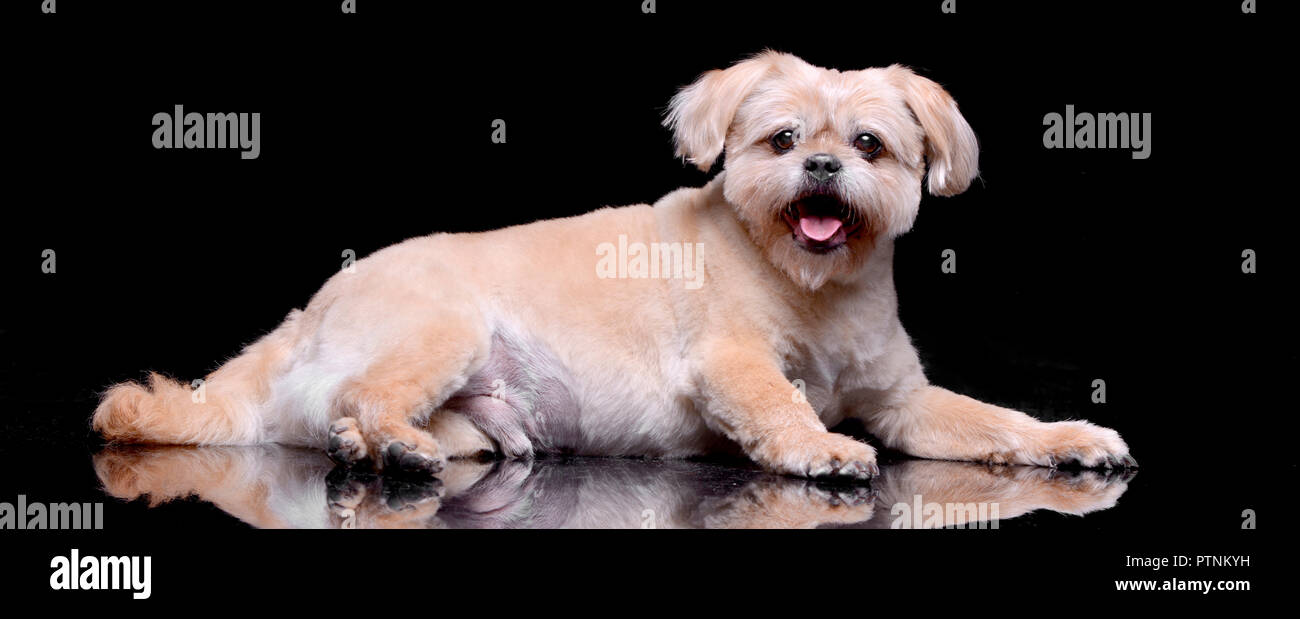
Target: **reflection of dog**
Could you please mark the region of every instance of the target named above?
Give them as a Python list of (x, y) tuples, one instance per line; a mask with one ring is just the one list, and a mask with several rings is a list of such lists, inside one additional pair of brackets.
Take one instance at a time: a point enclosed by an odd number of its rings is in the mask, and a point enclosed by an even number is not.
[[(1076, 514), (1111, 508), (1125, 491), (1131, 471), (1068, 471), (1027, 466), (998, 466), (923, 460), (886, 463), (872, 490), (861, 484), (797, 479), (713, 463), (631, 459), (452, 460), (437, 478), (374, 475), (352, 468), (336, 467), (320, 452), (272, 445), (217, 447), (161, 446), (113, 446), (94, 456), (95, 469), (108, 494), (129, 501), (146, 495), (153, 504), (193, 495), (258, 528), (804, 528), (823, 526), (900, 527), (899, 506), (919, 502), (946, 506), (997, 505), (994, 511), (1003, 521), (1039, 509)], [(927, 515), (918, 526), (974, 526), (970, 510), (954, 511), (938, 521)]]
[[(929, 385), (898, 316), (892, 278), (893, 239), (910, 228), (918, 210), (923, 179), (931, 194), (950, 196), (965, 190), (978, 171), (976, 138), (949, 95), (935, 83), (898, 66), (849, 72), (820, 69), (787, 54), (764, 53), (724, 70), (709, 72), (674, 97), (668, 119), (681, 155), (706, 170), (725, 149), (727, 169), (703, 188), (674, 191), (652, 207), (635, 206), (478, 234), (436, 235), (411, 240), (378, 252), (330, 279), (306, 307), (207, 378), (203, 399), (177, 383), (154, 375), (149, 387), (128, 383), (110, 389), (94, 415), (94, 426), (111, 440), (236, 445), (270, 441), (326, 447), (344, 462), (370, 458), (380, 467), (434, 473), (447, 457), (490, 451), (514, 457), (555, 449), (586, 454), (683, 456), (737, 448), (770, 470), (794, 475), (869, 477), (877, 471), (874, 448), (825, 429), (848, 417), (858, 418), (887, 445), (921, 457), (1048, 465), (1073, 459), (1087, 466), (1133, 464), (1118, 433), (1080, 421), (1047, 423)], [(608, 277), (596, 265), (599, 249), (623, 238), (661, 248), (687, 242), (704, 254), (698, 290), (665, 277)]]

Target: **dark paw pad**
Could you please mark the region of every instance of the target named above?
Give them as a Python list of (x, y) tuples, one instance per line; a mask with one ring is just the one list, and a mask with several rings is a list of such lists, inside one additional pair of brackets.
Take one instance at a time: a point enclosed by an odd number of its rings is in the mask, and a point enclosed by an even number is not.
[(392, 441), (384, 450), (383, 457), (384, 471), (391, 473), (407, 473), (427, 475), (433, 475), (441, 471), (443, 466), (441, 458), (421, 453), (412, 445), (398, 441)]
[(327, 449), (327, 453), (330, 458), (336, 462), (340, 463), (349, 464), (357, 462), (362, 459), (360, 443), (355, 440), (339, 434), (332, 434), (329, 438)]
[(327, 455), (336, 462), (350, 465), (368, 459), (368, 455), (365, 443), (356, 427), (355, 421), (344, 419), (336, 422), (330, 426), (327, 442)]

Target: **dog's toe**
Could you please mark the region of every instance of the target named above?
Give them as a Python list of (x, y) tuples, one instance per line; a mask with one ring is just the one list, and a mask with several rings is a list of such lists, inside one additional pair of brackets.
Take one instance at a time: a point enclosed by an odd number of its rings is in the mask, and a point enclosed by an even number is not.
[(853, 461), (838, 470), (839, 475), (850, 477), (857, 479), (870, 479), (878, 474), (878, 467), (875, 462), (867, 463), (859, 461)]

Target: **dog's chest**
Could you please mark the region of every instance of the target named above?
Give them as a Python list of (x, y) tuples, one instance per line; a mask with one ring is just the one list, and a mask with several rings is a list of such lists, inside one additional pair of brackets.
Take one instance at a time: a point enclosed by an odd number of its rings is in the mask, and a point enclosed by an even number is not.
[(891, 334), (890, 324), (877, 324), (864, 320), (844, 320), (827, 329), (810, 330), (789, 339), (783, 361), (783, 371), (799, 393), (794, 397), (803, 397), (819, 414), (825, 423), (835, 424), (843, 417), (840, 413), (845, 404), (843, 397), (848, 392), (858, 392), (865, 387), (882, 389), (892, 380), (888, 376), (876, 375), (880, 359), (885, 355)]

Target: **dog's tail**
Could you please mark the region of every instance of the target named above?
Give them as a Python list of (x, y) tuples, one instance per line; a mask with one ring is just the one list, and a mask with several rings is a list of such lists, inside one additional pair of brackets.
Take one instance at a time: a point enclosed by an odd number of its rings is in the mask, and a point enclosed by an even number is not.
[(282, 372), (298, 337), (301, 310), (293, 310), (278, 328), (245, 348), (240, 355), (228, 361), (193, 388), (155, 373), (150, 374), (147, 387), (135, 382), (118, 384), (107, 390), (92, 417), (92, 428), (112, 441), (179, 444), (251, 444), (263, 440), (263, 405), (269, 397), (271, 380)]

